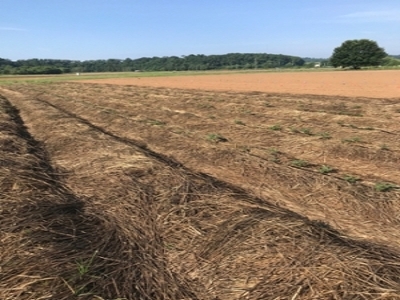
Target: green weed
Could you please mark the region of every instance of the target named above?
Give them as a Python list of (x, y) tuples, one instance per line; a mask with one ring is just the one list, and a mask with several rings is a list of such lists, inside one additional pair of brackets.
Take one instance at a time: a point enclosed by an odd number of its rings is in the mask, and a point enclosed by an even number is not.
[(148, 120), (148, 123), (153, 126), (162, 126), (166, 125), (166, 123), (162, 121), (156, 120)]
[(350, 138), (341, 140), (343, 141), (341, 142), (350, 143), (355, 143), (360, 142), (362, 141), (360, 137), (352, 137)]
[(268, 128), (275, 131), (279, 131), (282, 130), (282, 126), (277, 124), (275, 125), (274, 125)]
[(303, 160), (292, 160), (290, 164), (295, 167), (306, 167), (310, 165), (307, 161)]
[(82, 277), (88, 273), (95, 257), (97, 255), (98, 251), (96, 250), (90, 259), (86, 261), (79, 261), (77, 262), (77, 266), (78, 272), (80, 277)]
[(300, 129), (300, 133), (301, 132), (307, 135), (313, 135), (312, 131), (310, 130), (312, 129), (306, 128), (302, 128), (304, 129)]
[(346, 181), (353, 184), (360, 180), (358, 177), (350, 175), (346, 175), (342, 178)]
[(390, 150), (388, 146), (389, 145), (383, 144), (382, 144), (380, 148), (381, 150), (388, 151)]
[(332, 138), (329, 132), (323, 132), (318, 135), (322, 136), (319, 138), (325, 140), (330, 139)]
[(381, 192), (386, 192), (391, 190), (397, 188), (397, 186), (393, 184), (384, 182), (380, 182), (375, 184), (375, 190)]
[(281, 152), (275, 148), (269, 148), (268, 150), (270, 154), (275, 155), (282, 153)]
[(293, 127), (291, 127), (290, 130), (292, 133), (300, 133), (300, 132), (297, 128)]
[(273, 162), (278, 163), (280, 162), (279, 155), (280, 154), (282, 153), (278, 150), (274, 148), (270, 148), (268, 151), (270, 155), (269, 159), (268, 160)]
[(226, 142), (229, 140), (227, 139), (221, 135), (213, 133), (210, 134), (208, 134), (206, 138), (207, 138), (208, 141), (216, 143), (222, 142)]
[(235, 124), (244, 126), (247, 125), (243, 122), (239, 120), (235, 120)]
[(319, 169), (319, 172), (323, 174), (327, 174), (332, 172), (335, 170), (331, 167), (326, 165), (322, 165)]

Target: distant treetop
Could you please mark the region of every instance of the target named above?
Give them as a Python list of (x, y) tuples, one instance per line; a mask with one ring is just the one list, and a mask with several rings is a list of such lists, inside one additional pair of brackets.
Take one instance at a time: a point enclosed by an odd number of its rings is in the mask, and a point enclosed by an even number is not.
[(335, 67), (350, 67), (356, 69), (365, 66), (377, 66), (382, 64), (383, 60), (387, 55), (384, 49), (379, 47), (377, 43), (374, 41), (366, 39), (361, 39), (359, 40), (348, 40), (342, 43), (342, 45), (334, 49), (333, 54), (330, 60), (332, 65)]

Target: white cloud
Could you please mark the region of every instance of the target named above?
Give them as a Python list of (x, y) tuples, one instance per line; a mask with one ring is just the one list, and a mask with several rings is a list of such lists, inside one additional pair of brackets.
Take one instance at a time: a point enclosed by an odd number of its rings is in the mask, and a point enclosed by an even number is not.
[(367, 22), (400, 22), (400, 11), (398, 10), (386, 10), (384, 11), (361, 11), (343, 15), (338, 18), (343, 21)]

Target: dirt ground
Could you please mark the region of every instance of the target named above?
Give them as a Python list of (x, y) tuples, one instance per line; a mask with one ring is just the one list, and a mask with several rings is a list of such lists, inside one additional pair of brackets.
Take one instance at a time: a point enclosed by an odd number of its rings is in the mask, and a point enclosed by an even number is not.
[[(400, 264), (400, 101), (393, 93), (381, 98), (375, 95), (353, 97), (322, 95), (307, 90), (296, 93), (269, 91), (258, 91), (254, 79), (259, 77), (270, 84), (283, 77), (322, 76), (366, 76), (365, 81), (399, 72), (318, 73), (256, 74), (105, 80), (60, 83), (7, 85), (0, 88), (0, 187), (4, 195), (0, 200), (0, 299), (200, 299), (204, 300), (321, 299), (400, 299)], [(383, 81), (377, 79), (367, 87), (382, 92)], [(170, 86), (148, 86), (151, 82)]]
[(131, 85), (174, 88), (231, 91), (252, 91), (301, 94), (334, 95), (357, 97), (391, 98), (400, 97), (400, 71), (385, 70), (379, 71), (345, 71), (323, 72), (281, 72), (253, 74), (241, 74), (194, 76), (158, 77), (151, 77), (115, 79), (90, 80), (86, 82), (99, 83), (105, 83), (121, 85)]

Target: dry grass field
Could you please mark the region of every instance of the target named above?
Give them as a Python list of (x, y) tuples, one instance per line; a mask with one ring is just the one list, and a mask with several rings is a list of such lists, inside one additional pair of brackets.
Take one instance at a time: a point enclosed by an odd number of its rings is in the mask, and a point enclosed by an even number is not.
[[(261, 84), (254, 74), (128, 79), (32, 84), (21, 83), (0, 87), (0, 299), (207, 299), (211, 300), (300, 299), (400, 299), (400, 100), (396, 93), (400, 85), (399, 72), (391, 72), (390, 78), (373, 80), (374, 76), (387, 76), (386, 72), (337, 72), (330, 86), (320, 87), (329, 76), (322, 72), (292, 75), (294, 79), (273, 85)], [(361, 73), (359, 82), (368, 82), (365, 87), (347, 84), (347, 91), (341, 83)], [(302, 81), (304, 86), (290, 87), (290, 83)], [(270, 82), (277, 80), (273, 73)]]

